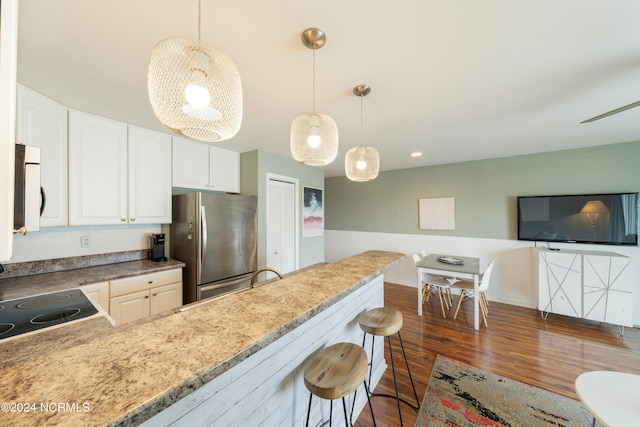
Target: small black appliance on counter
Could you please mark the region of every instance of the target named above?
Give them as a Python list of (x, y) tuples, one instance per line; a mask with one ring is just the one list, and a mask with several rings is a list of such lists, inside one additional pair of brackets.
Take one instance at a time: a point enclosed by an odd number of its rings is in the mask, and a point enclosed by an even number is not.
[(157, 262), (162, 261), (167, 261), (167, 258), (165, 256), (165, 236), (164, 232), (159, 234), (152, 234), (150, 237), (150, 245), (149, 258), (152, 260)]

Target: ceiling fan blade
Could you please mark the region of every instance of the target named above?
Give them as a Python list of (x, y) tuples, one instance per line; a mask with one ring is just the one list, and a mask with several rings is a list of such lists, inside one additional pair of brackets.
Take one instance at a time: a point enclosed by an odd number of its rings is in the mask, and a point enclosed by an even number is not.
[(640, 106), (640, 101), (638, 101), (633, 103), (610, 111), (594, 117), (584, 121), (580, 122), (580, 124), (591, 122), (610, 116), (627, 110), (633, 108)]

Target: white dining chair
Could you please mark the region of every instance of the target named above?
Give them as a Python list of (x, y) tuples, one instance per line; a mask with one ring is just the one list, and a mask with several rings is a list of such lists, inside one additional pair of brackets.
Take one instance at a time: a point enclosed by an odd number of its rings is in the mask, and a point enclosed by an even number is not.
[[(452, 305), (449, 294), (450, 282), (442, 277), (423, 272), (421, 279), (422, 283), (422, 303), (428, 302), (432, 289), (437, 293), (439, 300), (443, 316), (443, 318), (446, 318), (446, 313)], [(413, 254), (413, 259), (417, 268), (417, 264), (421, 259), (420, 255), (416, 254)]]
[[(488, 301), (485, 294), (490, 284), (492, 270), (495, 264), (495, 258), (489, 264), (480, 279), (480, 283), (477, 290), (478, 292), (477, 298), (485, 326), (486, 328), (488, 325), (487, 319), (488, 311)], [(467, 280), (460, 280), (452, 285), (451, 288), (460, 290), (460, 294), (453, 318), (456, 319), (462, 303), (464, 299), (472, 299), (476, 296), (474, 290), (474, 282)]]

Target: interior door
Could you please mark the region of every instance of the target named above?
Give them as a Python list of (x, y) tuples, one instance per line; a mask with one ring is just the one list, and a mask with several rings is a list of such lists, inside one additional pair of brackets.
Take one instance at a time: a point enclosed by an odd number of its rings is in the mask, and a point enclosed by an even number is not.
[(296, 225), (295, 221), (296, 193), (296, 187), (295, 183), (270, 178), (268, 181), (267, 202), (267, 244), (266, 267), (276, 268), (280, 273), (284, 274), (296, 270)]

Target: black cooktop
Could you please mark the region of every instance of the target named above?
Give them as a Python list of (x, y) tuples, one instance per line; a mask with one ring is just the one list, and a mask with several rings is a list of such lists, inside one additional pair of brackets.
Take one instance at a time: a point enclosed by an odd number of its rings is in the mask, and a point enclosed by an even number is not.
[(81, 319), (99, 313), (96, 308), (80, 289), (71, 289), (62, 291), (6, 301), (0, 301), (0, 340), (10, 337)]

